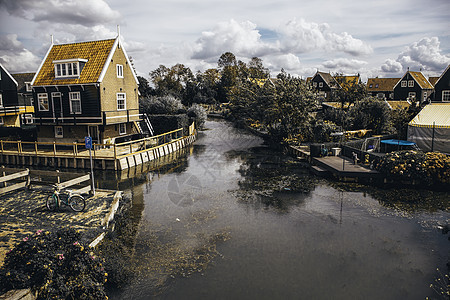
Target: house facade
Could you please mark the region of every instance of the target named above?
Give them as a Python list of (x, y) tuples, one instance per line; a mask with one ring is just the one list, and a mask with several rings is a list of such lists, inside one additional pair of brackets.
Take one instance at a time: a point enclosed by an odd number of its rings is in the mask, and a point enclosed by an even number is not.
[(34, 109), (29, 103), (23, 101), (23, 95), (18, 93), (18, 89), (21, 87), (15, 77), (8, 72), (4, 66), (0, 64), (0, 126), (5, 127), (21, 127), (21, 125), (25, 124), (29, 121), (25, 121), (24, 116), (28, 116), (27, 120), (31, 120)]
[(333, 91), (339, 88), (339, 85), (333, 76), (329, 73), (321, 72), (317, 71), (315, 75), (309, 80), (309, 83), (316, 92), (319, 98), (323, 101), (329, 101), (332, 97), (332, 95)]
[(369, 96), (375, 97), (381, 100), (393, 100), (394, 98), (394, 87), (398, 82), (401, 78), (380, 78), (376, 77), (378, 78), (368, 78), (367, 87), (367, 91)]
[(426, 79), (424, 75), (420, 72), (407, 71), (400, 79), (394, 87), (394, 100), (417, 100), (421, 103), (429, 100), (433, 91), (433, 87), (430, 82)]
[(434, 102), (450, 102), (450, 64), (445, 70), (443, 73), (436, 82), (434, 86), (434, 92), (432, 100)]
[(92, 137), (94, 143), (114, 142), (120, 139), (129, 138), (133, 135), (142, 133), (138, 124), (140, 118), (138, 100), (138, 80), (120, 40), (120, 35), (113, 39), (69, 44), (51, 45), (32, 82), (35, 113), (35, 122), (38, 129), (38, 141), (47, 142), (84, 142), (84, 138), (88, 135)]

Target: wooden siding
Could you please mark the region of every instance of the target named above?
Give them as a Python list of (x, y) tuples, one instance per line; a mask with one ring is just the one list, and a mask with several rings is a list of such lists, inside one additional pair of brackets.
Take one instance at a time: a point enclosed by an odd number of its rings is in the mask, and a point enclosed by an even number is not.
[(0, 85), (0, 94), (2, 94), (3, 105), (4, 107), (9, 106), (17, 106), (18, 104), (17, 87), (14, 82), (6, 72), (0, 67), (1, 76)]
[(450, 90), (450, 68), (447, 68), (444, 73), (436, 84), (435, 86), (435, 90), (434, 94), (433, 101), (442, 102), (442, 91), (445, 90)]
[[(427, 92), (427, 98), (430, 97), (432, 90), (430, 89), (422, 89), (418, 83), (415, 79), (411, 74), (407, 73), (400, 79), (398, 84), (395, 86), (394, 91), (394, 99), (397, 100), (405, 100), (407, 99), (410, 92), (415, 92), (416, 94), (416, 100), (418, 100), (423, 101), (424, 93), (425, 92)], [(414, 82), (414, 86), (412, 87), (408, 87), (408, 81), (410, 81), (411, 80), (415, 81)], [(401, 84), (402, 81), (406, 81), (406, 87), (402, 87)]]

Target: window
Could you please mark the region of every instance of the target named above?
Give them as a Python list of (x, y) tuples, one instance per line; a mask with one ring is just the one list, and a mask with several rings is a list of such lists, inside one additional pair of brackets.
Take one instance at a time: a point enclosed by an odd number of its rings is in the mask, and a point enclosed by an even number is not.
[(55, 78), (66, 78), (71, 77), (71, 78), (80, 76), (81, 70), (84, 65), (88, 60), (79, 58), (75, 59), (71, 59), (59, 60), (53, 61), (54, 66), (55, 70)]
[(38, 96), (38, 110), (41, 111), (49, 111), (49, 107), (48, 96), (46, 93), (39, 93)]
[(117, 76), (118, 78), (122, 78), (124, 77), (123, 74), (123, 65), (117, 64), (116, 66), (117, 72)]
[(2, 95), (0, 92), (0, 107), (3, 107), (3, 102)]
[(408, 81), (405, 80), (401, 81), (401, 87), (407, 87), (407, 82)]
[(427, 98), (427, 92), (424, 92), (423, 95), (423, 100), (425, 101)]
[(55, 138), (63, 138), (63, 127), (61, 126), (57, 126), (53, 127), (55, 128)]
[(414, 92), (409, 92), (408, 94), (408, 98), (411, 99), (415, 99), (416, 95), (416, 93)]
[(317, 82), (313, 82), (313, 87), (317, 87)]
[(117, 110), (126, 110), (126, 94), (124, 93), (117, 93)]
[(375, 88), (378, 88), (379, 86), (379, 84), (377, 84), (376, 83)]
[(372, 88), (373, 86), (373, 84), (371, 84), (370, 83), (369, 88)]
[(449, 100), (450, 102), (450, 90), (443, 90), (442, 93), (442, 101), (448, 102)]
[(408, 83), (408, 87), (414, 87), (414, 80), (409, 80)]
[(70, 112), (72, 114), (81, 114), (82, 110), (81, 109), (81, 103), (80, 92), (70, 92), (69, 94)]
[(319, 82), (319, 87), (323, 87), (323, 82)]
[(31, 114), (24, 114), (23, 116), (24, 124), (33, 124), (33, 115)]
[(33, 91), (32, 90), (31, 83), (29, 82), (25, 82), (26, 87), (26, 91), (29, 92)]
[(119, 126), (119, 135), (123, 135), (126, 134), (126, 123), (120, 123)]
[(0, 125), (3, 125), (4, 124), (4, 120), (3, 117), (0, 117)]
[(56, 78), (67, 77), (77, 77), (79, 76), (78, 69), (78, 62), (74, 62), (72, 63), (65, 63), (57, 64), (55, 65), (56, 69), (55, 71), (56, 77)]
[(385, 94), (383, 93), (377, 93), (377, 98), (380, 99), (385, 99)]

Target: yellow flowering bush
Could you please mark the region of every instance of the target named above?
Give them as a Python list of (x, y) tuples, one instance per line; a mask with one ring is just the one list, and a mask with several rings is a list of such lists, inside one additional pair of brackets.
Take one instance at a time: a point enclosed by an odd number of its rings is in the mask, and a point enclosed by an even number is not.
[(374, 165), (375, 169), (383, 173), (389, 178), (398, 179), (413, 180), (417, 182), (429, 185), (450, 183), (450, 157), (444, 154), (435, 152), (424, 153), (419, 151), (406, 150), (402, 151), (392, 152), (387, 154)]

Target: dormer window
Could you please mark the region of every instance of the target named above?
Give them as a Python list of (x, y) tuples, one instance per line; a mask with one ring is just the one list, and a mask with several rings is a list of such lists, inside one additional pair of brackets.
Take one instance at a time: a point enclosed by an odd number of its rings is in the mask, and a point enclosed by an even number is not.
[(66, 59), (64, 60), (57, 60), (53, 61), (53, 62), (55, 69), (55, 78), (57, 79), (74, 78), (79, 78), (81, 73), (82, 69), (87, 61), (86, 59)]

